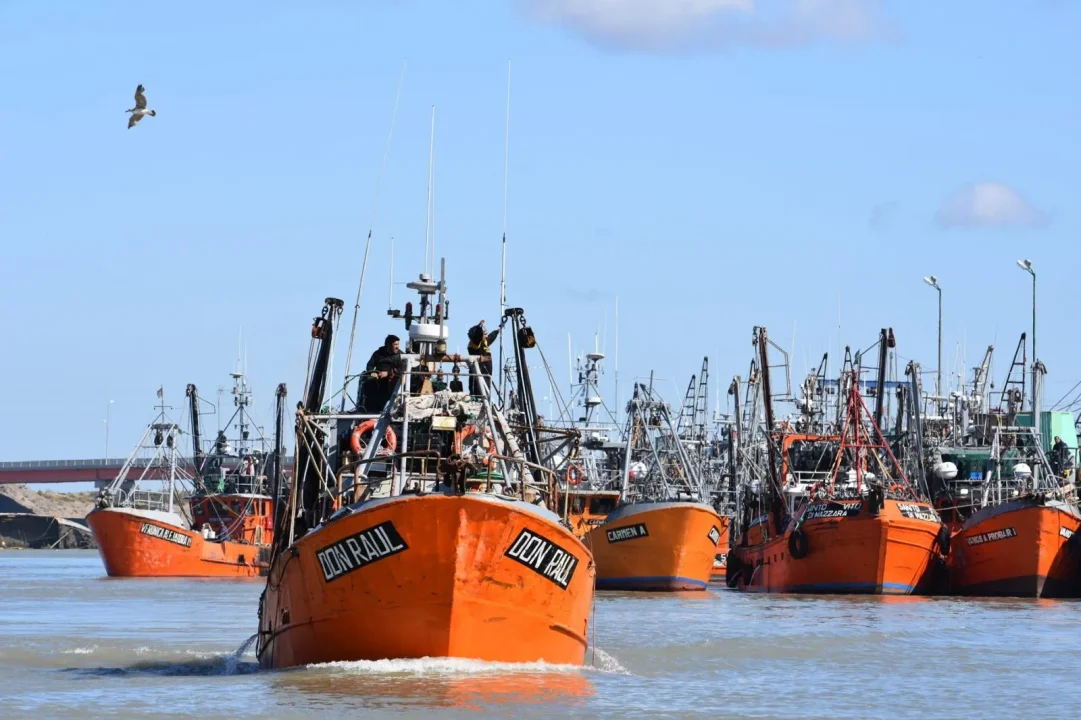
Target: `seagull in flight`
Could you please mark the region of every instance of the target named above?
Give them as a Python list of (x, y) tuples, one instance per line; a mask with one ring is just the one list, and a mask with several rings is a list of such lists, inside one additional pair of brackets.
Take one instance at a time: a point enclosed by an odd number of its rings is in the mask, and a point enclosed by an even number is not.
[(144, 86), (139, 84), (135, 92), (135, 107), (125, 111), (132, 114), (128, 123), (128, 129), (133, 128), (145, 115), (156, 116), (156, 111), (152, 109), (147, 110), (147, 101), (144, 92)]

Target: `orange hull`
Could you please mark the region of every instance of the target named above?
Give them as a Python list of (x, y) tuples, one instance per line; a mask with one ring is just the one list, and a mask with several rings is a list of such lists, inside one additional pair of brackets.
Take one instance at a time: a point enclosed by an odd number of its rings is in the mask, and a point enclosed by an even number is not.
[(718, 552), (723, 552), (722, 540), (727, 531), (727, 518), (721, 518), (709, 505), (687, 502), (645, 502), (622, 505), (610, 514), (604, 524), (590, 531), (585, 540), (593, 552), (597, 568), (597, 589), (650, 590), (704, 590), (709, 583)]
[(202, 534), (180, 527), (152, 514), (144, 515), (120, 508), (97, 509), (86, 518), (92, 531), (108, 575), (114, 577), (212, 577), (251, 578), (265, 573), (266, 563), (260, 561), (261, 546), (241, 543), (204, 540)]
[(502, 662), (545, 662), (578, 665), (584, 661), (594, 582), (593, 561), (586, 547), (547, 510), (522, 502), (476, 493), (461, 495), (406, 495), (369, 502), (301, 538), (275, 560), (260, 607), (260, 638), (257, 652), (262, 668), (278, 668), (325, 662), (397, 658), (456, 657)]
[(906, 503), (887, 498), (878, 515), (871, 515), (864, 500), (809, 504), (800, 530), (806, 537), (805, 553), (799, 558), (793, 556), (793, 529), (763, 544), (733, 548), (729, 555), (729, 584), (743, 591), (762, 592), (828, 594), (910, 594), (927, 590), (935, 564), (937, 539), (942, 524), (926, 503)]
[(971, 517), (954, 539), (950, 571), (951, 589), (955, 594), (985, 596), (1043, 597), (1081, 597), (1081, 539), (1075, 537), (1081, 530), (1081, 521), (1075, 508), (1061, 503), (1051, 505), (1025, 499), (985, 508)]

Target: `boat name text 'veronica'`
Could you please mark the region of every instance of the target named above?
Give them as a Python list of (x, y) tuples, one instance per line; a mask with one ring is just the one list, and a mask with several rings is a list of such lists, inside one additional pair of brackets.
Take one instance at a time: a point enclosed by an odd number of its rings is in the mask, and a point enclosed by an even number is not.
[(562, 589), (566, 590), (577, 567), (578, 559), (569, 552), (555, 543), (527, 529), (522, 529), (516, 539), (504, 554), (557, 585)]
[(643, 522), (635, 525), (622, 527), (606, 531), (607, 539), (609, 543), (615, 543), (649, 536), (647, 527)]
[(141, 527), (141, 532), (146, 535), (173, 543), (185, 547), (190, 547), (192, 543), (191, 537), (183, 533), (149, 523), (143, 523)]
[(809, 520), (826, 518), (849, 517), (853, 517), (858, 515), (862, 507), (862, 502), (846, 503), (841, 503), (831, 502), (827, 504), (813, 504), (809, 506), (803, 516), (803, 520)]
[(712, 526), (708, 534), (709, 539), (715, 547), (719, 543), (720, 537), (720, 530), (717, 526)]
[(318, 550), (316, 555), (326, 582), (330, 582), (346, 574), (360, 569), (377, 561), (408, 550), (407, 545), (390, 520), (371, 527), (367, 528)]
[(1012, 538), (1017, 536), (1016, 530), (1012, 527), (1002, 529), (976, 535), (966, 538), (966, 542), (970, 546), (980, 545), (986, 543)]
[(902, 516), (907, 518), (923, 520), (933, 522), (939, 522), (939, 518), (936, 512), (929, 506), (902, 503), (898, 503), (898, 509)]

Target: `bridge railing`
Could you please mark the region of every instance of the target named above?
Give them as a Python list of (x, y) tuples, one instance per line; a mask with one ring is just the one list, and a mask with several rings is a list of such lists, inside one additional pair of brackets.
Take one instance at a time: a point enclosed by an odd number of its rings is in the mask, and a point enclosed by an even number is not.
[[(109, 468), (121, 468), (125, 462), (125, 458), (117, 459), (34, 460), (28, 461), (0, 461), (0, 471), (80, 469)], [(178, 466), (190, 469), (194, 464), (189, 458), (178, 462)], [(133, 462), (133, 466), (145, 466), (151, 462), (145, 458), (138, 458)], [(285, 465), (292, 466), (292, 457), (287, 457)], [(241, 458), (237, 457), (235, 461), (239, 462)]]

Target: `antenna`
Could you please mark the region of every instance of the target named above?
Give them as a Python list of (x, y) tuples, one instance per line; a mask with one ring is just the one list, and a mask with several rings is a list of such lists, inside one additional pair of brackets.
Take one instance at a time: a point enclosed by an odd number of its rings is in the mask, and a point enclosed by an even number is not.
[(436, 219), (434, 169), (434, 134), (433, 141), (432, 152), (430, 162), (431, 189), (430, 193), (431, 213), (431, 266), (433, 275), (434, 275), (436, 263)]
[(614, 350), (614, 374), (615, 396), (614, 408), (615, 418), (618, 423), (620, 409), (619, 402), (619, 365), (618, 361), (619, 357), (619, 311), (618, 294), (615, 298), (615, 336), (614, 341), (615, 345)]
[(571, 334), (572, 333), (568, 332), (568, 377), (570, 385), (573, 386), (575, 383), (573, 361), (573, 354)]
[(506, 259), (506, 242), (508, 207), (509, 161), (509, 132), (511, 97), (511, 64), (508, 59), (506, 112), (505, 129), (505, 157), (504, 180), (503, 227), (501, 275), (501, 314), (506, 304), (505, 281)]
[(424, 269), (425, 273), (429, 273), (429, 251), (431, 220), (432, 171), (433, 166), (434, 154), (435, 105), (433, 105), (431, 115), (430, 140), (430, 148), (428, 182), (426, 206), (426, 219)]
[[(355, 305), (346, 360), (344, 385), (348, 386), (357, 321), (374, 226), (378, 212), (380, 193), (390, 148), (402, 86), (404, 82), (408, 60), (404, 60), (400, 76), (393, 108), (391, 121), (379, 175), (377, 181), (369, 232), (367, 237)], [(342, 396), (343, 410), (347, 393), (343, 391)]]
[(388, 304), (388, 309), (393, 309), (393, 280), (394, 258), (394, 239), (393, 235), (390, 239), (390, 266), (389, 281)]
[[(505, 158), (504, 177), (503, 222), (501, 257), (500, 300), (500, 320), (501, 322), (506, 308), (506, 260), (507, 208), (509, 168), (509, 132), (511, 89), (511, 63), (508, 59), (507, 80), (507, 91), (505, 129)], [(500, 385), (503, 385), (504, 359), (503, 333), (499, 337), (499, 349)]]

